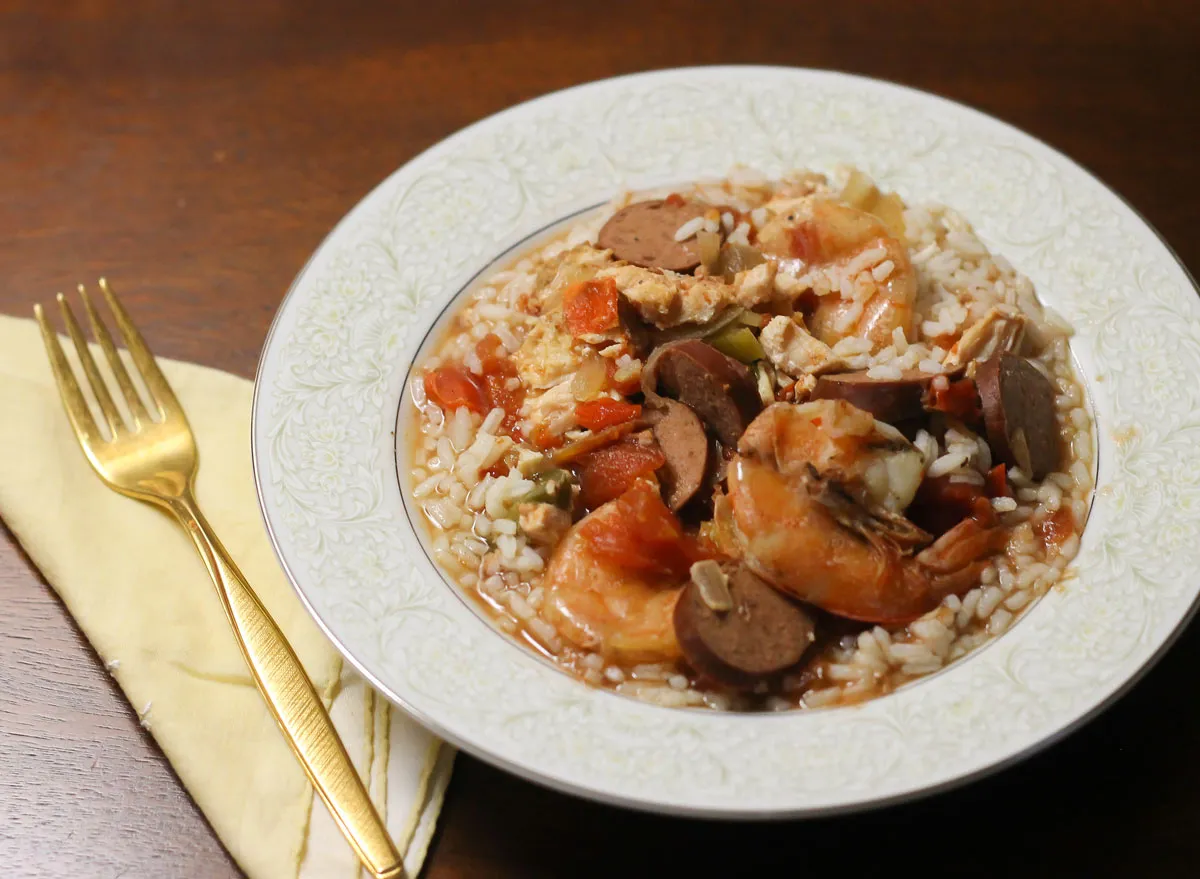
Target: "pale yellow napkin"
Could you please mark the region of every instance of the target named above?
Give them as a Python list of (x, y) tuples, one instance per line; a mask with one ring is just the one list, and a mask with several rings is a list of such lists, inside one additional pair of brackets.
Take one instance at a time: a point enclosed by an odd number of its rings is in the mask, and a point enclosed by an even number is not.
[[(53, 383), (35, 323), (0, 316), (0, 515), (65, 603), (233, 857), (252, 879), (358, 879), (359, 867), (290, 751), (252, 683), (202, 563), (182, 531), (163, 513), (109, 491), (92, 472), (70, 430)], [(228, 549), (292, 643), (319, 691), (332, 698), (331, 713), (413, 875), (419, 871), (435, 824), (454, 754), (346, 670), (285, 581), (268, 542), (255, 499), (250, 457), (251, 382), (197, 365), (161, 360), (162, 367), (188, 415), (200, 448), (198, 499)]]

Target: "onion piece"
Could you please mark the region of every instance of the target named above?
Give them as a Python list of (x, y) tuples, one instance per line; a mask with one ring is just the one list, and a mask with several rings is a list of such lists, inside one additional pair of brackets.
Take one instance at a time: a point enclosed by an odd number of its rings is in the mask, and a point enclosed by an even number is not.
[(690, 569), (691, 580), (696, 584), (701, 599), (712, 611), (725, 612), (733, 608), (732, 596), (728, 587), (728, 579), (716, 561), (709, 559), (694, 562)]
[(576, 401), (582, 402), (596, 399), (603, 393), (607, 380), (607, 371), (604, 364), (598, 356), (585, 358), (572, 378), (571, 387), (572, 395)]
[(901, 241), (905, 241), (906, 233), (906, 227), (904, 219), (904, 213), (905, 207), (903, 201), (894, 193), (890, 193), (879, 198), (872, 206), (869, 212), (881, 220), (891, 233)]
[(840, 194), (840, 199), (852, 207), (869, 212), (879, 193), (872, 179), (859, 170), (852, 170)]
[(719, 233), (703, 231), (696, 232), (695, 240), (701, 263), (710, 274), (716, 273), (719, 265), (721, 240)]
[(763, 315), (751, 310), (745, 310), (738, 318), (739, 322), (747, 326), (760, 329), (764, 326), (765, 318)]
[(772, 405), (775, 401), (775, 370), (768, 360), (760, 360), (755, 365), (756, 386), (764, 407)]
[(635, 426), (635, 421), (628, 421), (587, 435), (550, 453), (550, 459), (557, 465), (563, 465), (577, 460), (590, 452), (614, 442), (627, 434), (632, 432)]
[(728, 326), (740, 320), (746, 309), (736, 306), (725, 310), (709, 321), (698, 324), (686, 324), (655, 333), (653, 339), (655, 348), (671, 342), (693, 339), (701, 339), (719, 332)]
[(905, 207), (903, 201), (894, 193), (883, 194), (868, 176), (855, 169), (850, 175), (839, 197), (849, 205), (872, 215), (882, 221), (892, 235), (904, 242), (906, 230), (903, 215)]
[(753, 247), (737, 243), (726, 242), (721, 248), (720, 255), (719, 269), (727, 283), (733, 283), (738, 273), (752, 268), (766, 261), (762, 253)]

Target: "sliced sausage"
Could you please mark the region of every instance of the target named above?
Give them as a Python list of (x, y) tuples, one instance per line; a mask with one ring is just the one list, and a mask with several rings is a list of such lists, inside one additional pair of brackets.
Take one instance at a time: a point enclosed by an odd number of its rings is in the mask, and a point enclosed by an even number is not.
[(691, 237), (682, 242), (674, 240), (677, 230), (687, 222), (704, 214), (708, 206), (700, 203), (653, 200), (633, 203), (616, 212), (601, 229), (598, 236), (598, 246), (603, 249), (611, 249), (616, 258), (644, 268), (658, 268), (679, 272), (690, 272), (700, 264), (700, 252), (695, 238)]
[(988, 442), (996, 458), (1018, 468), (1038, 481), (1059, 468), (1061, 459), (1061, 446), (1055, 410), (1055, 390), (1049, 380), (1025, 358), (1006, 353), (979, 364), (975, 377), (982, 403)]
[(709, 440), (698, 417), (688, 406), (670, 399), (660, 399), (658, 405), (647, 411), (647, 420), (652, 426), (653, 435), (667, 462), (658, 471), (663, 490), (664, 499), (671, 510), (677, 511), (693, 497), (704, 483), (709, 461)]
[(721, 443), (734, 447), (747, 426), (763, 407), (752, 373), (745, 365), (700, 340), (682, 340), (659, 347), (647, 362), (643, 372), (643, 389), (649, 400), (655, 398), (659, 389), (689, 406)]
[(905, 370), (898, 379), (870, 378), (864, 371), (820, 376), (809, 399), (841, 399), (860, 409), (868, 412), (878, 420), (891, 424), (923, 416), (922, 397), (935, 376), (915, 370)]
[(735, 688), (749, 689), (762, 680), (797, 664), (814, 640), (814, 622), (802, 607), (775, 590), (749, 570), (735, 563), (724, 566), (731, 605), (729, 610), (715, 610), (705, 600), (698, 584), (690, 581), (673, 611), (675, 632), (685, 659), (701, 675)]

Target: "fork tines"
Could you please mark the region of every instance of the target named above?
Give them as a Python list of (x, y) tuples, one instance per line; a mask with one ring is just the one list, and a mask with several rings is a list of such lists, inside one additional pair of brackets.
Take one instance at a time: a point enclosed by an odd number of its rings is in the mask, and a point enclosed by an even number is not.
[[(60, 292), (57, 297), (68, 334), (72, 340), (84, 375), (111, 438), (137, 431), (158, 416), (161, 420), (169, 410), (178, 410), (178, 403), (141, 335), (103, 277), (98, 284), (155, 411), (149, 413), (121, 358), (112, 337), (83, 285), (77, 288), (87, 313), (92, 333), (102, 350), (128, 412), (128, 423), (116, 404), (91, 352), (83, 332), (65, 296)], [(96, 442), (103, 438), (57, 335), (40, 304), (35, 304), (34, 309), (56, 382), (72, 425), (80, 436)]]

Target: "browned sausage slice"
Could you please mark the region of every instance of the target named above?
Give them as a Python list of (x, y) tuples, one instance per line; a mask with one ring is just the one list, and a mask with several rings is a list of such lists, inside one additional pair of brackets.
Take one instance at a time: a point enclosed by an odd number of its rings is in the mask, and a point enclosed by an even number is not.
[(706, 213), (707, 205), (695, 202), (678, 203), (661, 200), (653, 200), (633, 203), (616, 212), (600, 230), (597, 241), (600, 248), (612, 250), (615, 257), (644, 268), (659, 268), (679, 272), (690, 272), (700, 264), (700, 252), (694, 237), (681, 242), (675, 240), (676, 231), (687, 222)]
[(699, 419), (689, 407), (676, 401), (662, 398), (656, 407), (647, 411), (647, 419), (651, 424), (654, 437), (666, 460), (664, 466), (658, 470), (665, 500), (671, 511), (679, 510), (694, 496), (704, 482), (709, 460), (709, 440)]
[(727, 446), (733, 446), (762, 407), (753, 376), (745, 365), (700, 340), (684, 340), (667, 344), (656, 349), (643, 370), (643, 388), (648, 398), (653, 399), (659, 389), (689, 406), (720, 441)]
[(715, 610), (705, 600), (696, 581), (688, 584), (675, 607), (674, 627), (684, 657), (697, 672), (718, 682), (740, 689), (752, 689), (755, 684), (796, 664), (814, 640), (814, 623), (808, 614), (796, 603), (779, 593), (750, 571), (735, 563), (724, 566), (731, 606), (729, 610)]
[(1012, 466), (1016, 466), (1037, 481), (1060, 467), (1061, 446), (1055, 410), (1055, 390), (1049, 380), (1027, 360), (1016, 355), (1006, 353), (979, 364), (975, 378), (981, 398), (988, 441), (996, 457)]
[(923, 416), (922, 397), (935, 376), (915, 370), (905, 370), (899, 379), (881, 379), (868, 377), (865, 371), (821, 376), (810, 396), (811, 399), (841, 399), (860, 409), (868, 412), (878, 420), (891, 424)]

